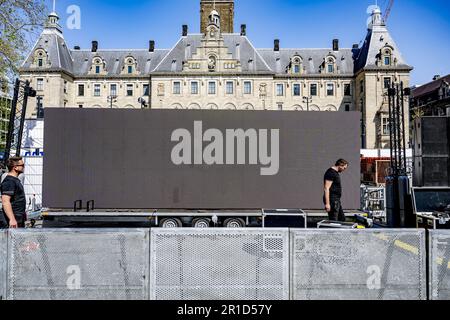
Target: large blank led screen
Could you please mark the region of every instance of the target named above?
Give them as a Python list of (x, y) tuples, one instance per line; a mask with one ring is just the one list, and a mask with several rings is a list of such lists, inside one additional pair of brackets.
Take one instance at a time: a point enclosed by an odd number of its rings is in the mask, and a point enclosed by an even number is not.
[(343, 206), (347, 209), (357, 209), (360, 205), (359, 187), (360, 183), (360, 114), (351, 112), (198, 111), (159, 110), (47, 109), (45, 123), (45, 147), (43, 196), (44, 206), (50, 208), (72, 208), (75, 200), (94, 200), (96, 209), (237, 209), (282, 208), (323, 209), (323, 175), (340, 157), (350, 161), (349, 170), (342, 175), (343, 191)]

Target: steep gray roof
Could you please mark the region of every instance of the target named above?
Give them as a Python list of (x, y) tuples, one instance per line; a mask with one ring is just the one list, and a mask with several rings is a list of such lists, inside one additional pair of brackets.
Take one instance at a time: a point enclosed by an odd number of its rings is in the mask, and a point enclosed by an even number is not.
[(393, 48), (393, 55), (397, 60), (397, 65), (391, 68), (406, 69), (413, 69), (406, 62), (403, 57), (397, 45), (391, 36), (387, 29), (385, 25), (374, 25), (371, 30), (369, 28), (365, 41), (356, 58), (355, 73), (359, 71), (364, 68), (377, 68), (376, 64), (377, 58), (381, 51), (381, 49), (388, 45)]
[[(273, 73), (250, 42), (247, 37), (236, 34), (223, 34), (224, 45), (228, 48), (228, 51), (232, 56), (234, 60), (240, 58), (242, 70), (243, 73)], [(196, 53), (198, 48), (201, 47), (202, 34), (189, 34), (189, 35), (180, 39), (175, 46), (160, 63), (154, 71), (163, 73), (170, 72), (181, 72), (183, 67), (182, 62), (192, 58), (192, 56)], [(238, 58), (237, 47), (239, 43), (239, 56)], [(186, 50), (189, 46), (191, 49)]]
[(73, 67), (73, 62), (70, 51), (67, 46), (63, 37), (59, 34), (45, 29), (36, 43), (32, 50), (22, 65), (22, 68), (30, 68), (33, 62), (34, 57), (33, 54), (37, 49), (42, 49), (46, 51), (48, 59), (50, 63), (49, 69), (60, 69), (65, 70), (70, 72)]
[[(404, 60), (396, 44), (390, 35), (385, 25), (374, 25), (368, 32), (365, 42), (361, 48), (333, 50), (329, 48), (321, 49), (311, 49), (305, 48), (272, 50), (274, 49), (255, 49), (248, 38), (239, 34), (223, 34), (224, 43), (233, 59), (240, 60), (242, 69), (242, 73), (286, 75), (292, 57), (298, 55), (303, 59), (304, 75), (324, 75), (320, 69), (325, 67), (325, 59), (330, 55), (335, 57), (337, 66), (336, 75), (352, 76), (363, 68), (377, 68), (376, 62), (382, 48), (388, 45), (393, 48), (393, 55), (396, 60), (396, 65), (389, 68), (404, 69), (412, 69)], [(183, 62), (192, 58), (202, 44), (203, 34), (190, 34), (185, 37), (180, 38), (172, 49), (158, 49), (153, 52), (143, 49), (99, 50), (95, 53), (90, 50), (69, 50), (61, 33), (54, 28), (45, 28), (30, 54), (22, 65), (22, 70), (33, 70), (33, 54), (37, 48), (45, 49), (51, 66), (44, 66), (44, 70), (63, 70), (77, 77), (88, 76), (94, 57), (99, 56), (105, 61), (107, 76), (112, 77), (120, 76), (126, 57), (131, 56), (136, 59), (138, 73), (143, 76), (153, 73), (180, 73), (183, 69)]]
[(74, 59), (74, 63), (73, 74), (76, 76), (83, 76), (88, 75), (94, 57), (100, 57), (105, 61), (106, 65), (107, 76), (119, 76), (121, 73), (127, 57), (132, 56), (137, 62), (137, 69), (140, 73), (140, 75), (144, 75), (149, 74), (169, 51), (170, 50), (155, 50), (153, 53), (148, 50), (138, 49), (131, 49), (127, 50), (99, 50), (96, 52), (91, 52), (91, 50), (72, 50), (71, 52)]
[(320, 67), (324, 67), (325, 58), (330, 55), (335, 57), (336, 64), (338, 69), (336, 74), (343, 75), (347, 75), (352, 76), (354, 68), (353, 54), (351, 49), (341, 49), (338, 51), (334, 51), (330, 49), (280, 49), (280, 51), (275, 51), (272, 49), (258, 49), (258, 51), (272, 70), (278, 75), (287, 74), (287, 69), (293, 56), (300, 56), (302, 59), (306, 74), (315, 75), (321, 74)]

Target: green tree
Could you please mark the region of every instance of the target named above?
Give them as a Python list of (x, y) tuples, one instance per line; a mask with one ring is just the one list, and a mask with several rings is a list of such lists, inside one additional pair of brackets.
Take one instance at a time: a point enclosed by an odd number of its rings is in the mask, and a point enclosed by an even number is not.
[(12, 79), (17, 73), (18, 68), (23, 60), (25, 55), (38, 36), (38, 32), (45, 22), (47, 12), (44, 0), (0, 0), (0, 79), (7, 78)]
[(2, 96), (0, 93), (0, 152), (3, 152), (6, 147), (6, 143), (8, 130), (9, 119), (11, 107), (12, 99), (6, 96)]

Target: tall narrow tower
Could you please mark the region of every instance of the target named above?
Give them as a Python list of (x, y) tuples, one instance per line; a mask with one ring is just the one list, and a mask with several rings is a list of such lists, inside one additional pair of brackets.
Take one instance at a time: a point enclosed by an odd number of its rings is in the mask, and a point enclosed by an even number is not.
[(234, 0), (200, 0), (200, 6), (201, 26), (200, 30), (204, 34), (209, 23), (209, 16), (214, 8), (220, 14), (221, 20), (221, 33), (234, 33)]

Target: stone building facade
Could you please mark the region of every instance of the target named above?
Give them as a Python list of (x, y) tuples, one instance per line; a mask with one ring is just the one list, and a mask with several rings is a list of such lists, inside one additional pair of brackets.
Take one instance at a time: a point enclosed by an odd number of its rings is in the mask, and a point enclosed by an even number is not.
[[(300, 48), (288, 49), (282, 48), (279, 40), (274, 40), (273, 49), (256, 49), (246, 34), (246, 26), (242, 24), (240, 33), (233, 33), (227, 24), (233, 22), (234, 1), (216, 1), (207, 17), (208, 23), (204, 23), (205, 12), (214, 1), (201, 1), (201, 18), (206, 27), (201, 34), (189, 34), (187, 26), (183, 26), (182, 36), (172, 49), (157, 49), (154, 41), (150, 41), (147, 49), (137, 50), (115, 50), (99, 49), (98, 42), (93, 41), (91, 49), (83, 50), (78, 47), (71, 49), (66, 45), (56, 12), (52, 12), (39, 39), (20, 69), (22, 80), (29, 80), (42, 98), (44, 108), (54, 107), (81, 108), (143, 108), (256, 110), (305, 111), (359, 111), (362, 115), (362, 149), (380, 149), (389, 145), (386, 87), (391, 83), (403, 81), (408, 86), (411, 67), (407, 65), (382, 19), (381, 10), (374, 10), (366, 39), (362, 46), (355, 45), (351, 48), (340, 48), (338, 40), (334, 40), (329, 48), (317, 49)], [(37, 109), (30, 108), (28, 117), (36, 117)], [(29, 105), (36, 106), (32, 98)]]
[(427, 116), (450, 116), (450, 74), (443, 77), (436, 75), (431, 82), (415, 88), (412, 91), (410, 102), (411, 111), (413, 118)]

